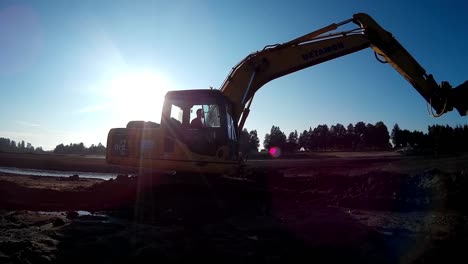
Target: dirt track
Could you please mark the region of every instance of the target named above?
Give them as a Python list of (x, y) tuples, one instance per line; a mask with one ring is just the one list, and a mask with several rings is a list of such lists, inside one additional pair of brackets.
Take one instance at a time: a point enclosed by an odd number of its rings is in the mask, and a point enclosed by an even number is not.
[[(453, 157), (437, 160), (382, 155), (374, 156), (322, 157), (308, 160), (258, 161), (249, 164), (245, 180), (232, 182), (222, 178), (208, 179), (200, 175), (189, 175), (193, 184), (182, 184), (184, 175), (167, 177), (159, 175), (122, 176), (113, 181), (19, 176), (0, 176), (0, 256), (0, 262), (24, 263), (28, 261), (35, 263), (59, 262), (64, 263), (108, 263), (138, 261), (147, 257), (160, 262), (192, 262), (197, 260), (235, 263), (244, 262), (280, 263), (300, 261), (301, 257), (313, 262), (342, 263), (455, 263), (455, 257), (464, 258), (468, 235), (467, 214), (468, 184), (465, 157)], [(48, 161), (49, 165), (77, 170), (81, 167), (107, 169), (98, 159), (77, 158), (74, 166), (72, 158), (66, 157), (64, 161), (56, 157)], [(89, 210), (98, 214), (78, 216), (74, 212), (78, 210)], [(60, 211), (46, 215), (38, 211)], [(27, 164), (28, 157), (22, 157), (22, 164)]]
[[(392, 152), (326, 152), (311, 155), (306, 159), (276, 159), (248, 160), (246, 165), (250, 168), (266, 168), (284, 170), (296, 169), (299, 171), (309, 171), (329, 173), (348, 174), (361, 174), (366, 171), (381, 170), (403, 173), (415, 173), (436, 168), (446, 172), (454, 172), (468, 169), (468, 155), (448, 157), (438, 159), (422, 157), (401, 156)], [(0, 166), (65, 171), (99, 172), (118, 173), (138, 173), (138, 169), (108, 165), (105, 162), (104, 156), (59, 155), (51, 154), (28, 154), (8, 153), (0, 152)]]

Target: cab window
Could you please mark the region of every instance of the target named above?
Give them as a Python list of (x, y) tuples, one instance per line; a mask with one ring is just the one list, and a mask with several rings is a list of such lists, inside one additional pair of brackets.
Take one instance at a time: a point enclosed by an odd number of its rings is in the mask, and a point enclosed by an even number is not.
[(219, 108), (219, 106), (215, 104), (207, 105), (209, 104), (205, 104), (201, 105), (193, 105), (190, 110), (190, 122), (194, 121), (197, 117), (197, 111), (200, 110), (202, 111), (202, 121), (201, 121), (204, 127), (213, 127), (211, 128), (221, 127)]

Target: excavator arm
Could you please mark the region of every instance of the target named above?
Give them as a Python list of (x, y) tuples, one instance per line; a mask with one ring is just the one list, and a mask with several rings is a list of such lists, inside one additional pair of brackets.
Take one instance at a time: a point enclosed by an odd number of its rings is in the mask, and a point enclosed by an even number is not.
[[(436, 112), (435, 116), (439, 116), (456, 108), (461, 116), (466, 116), (468, 108), (468, 81), (454, 89), (448, 82), (442, 81), (440, 85), (436, 82), (431, 74), (427, 74), (425, 70), (393, 36), (382, 28), (367, 14), (359, 13), (353, 16), (353, 21), (360, 26), (371, 43), (371, 47), (374, 51), (378, 60), (384, 63), (388, 63), (404, 77), (419, 93)], [(382, 56), (383, 60), (379, 59), (378, 56)]]
[[(282, 44), (268, 45), (262, 50), (251, 54), (234, 67), (220, 88), (221, 92), (234, 104), (233, 116), (238, 122), (238, 130), (242, 130), (245, 121), (249, 113), (249, 109), (255, 94), (263, 85), (272, 80), (314, 65), (346, 55), (370, 47), (376, 52), (376, 56), (381, 62), (388, 63), (400, 73), (414, 87), (436, 112), (438, 116), (455, 108), (459, 111), (460, 115), (466, 115), (468, 108), (468, 81), (453, 89), (448, 82), (443, 82), (438, 86), (432, 75), (428, 74), (391, 34), (383, 29), (368, 14), (358, 13), (351, 19), (339, 23), (335, 23), (323, 28)], [(358, 28), (336, 33), (329, 33), (350, 22), (357, 24)]]

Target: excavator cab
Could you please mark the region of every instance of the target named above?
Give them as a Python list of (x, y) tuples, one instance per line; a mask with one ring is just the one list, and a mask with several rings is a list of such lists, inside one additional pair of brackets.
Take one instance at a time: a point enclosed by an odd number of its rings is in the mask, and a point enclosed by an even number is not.
[[(236, 123), (231, 114), (232, 105), (219, 90), (185, 90), (183, 91), (171, 91), (166, 94), (161, 125), (166, 130), (165, 136), (170, 142), (179, 141), (187, 146), (190, 152), (200, 155), (213, 156), (221, 158), (232, 159), (237, 157), (233, 150), (237, 142), (237, 134)], [(194, 125), (194, 121), (197, 117), (197, 113), (200, 109), (202, 113), (202, 118), (201, 125)], [(231, 150), (227, 153), (225, 147)]]
[[(107, 162), (110, 164), (149, 168), (164, 170), (193, 171), (222, 173), (230, 169), (230, 165), (235, 166), (239, 161), (237, 122), (233, 117), (233, 105), (219, 90), (210, 90), (192, 90), (170, 91), (166, 94), (162, 114), (160, 125), (151, 122), (131, 121), (126, 128), (113, 128), (109, 133), (108, 139)], [(200, 118), (196, 113), (201, 110), (201, 125), (194, 125), (193, 119)]]

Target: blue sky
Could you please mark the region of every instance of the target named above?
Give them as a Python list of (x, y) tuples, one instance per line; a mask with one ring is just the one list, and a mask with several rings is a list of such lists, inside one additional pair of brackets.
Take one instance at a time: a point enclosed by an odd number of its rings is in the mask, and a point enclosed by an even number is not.
[[(87, 145), (105, 143), (108, 130), (113, 127), (124, 127), (129, 120), (146, 120), (159, 121), (163, 94), (168, 90), (219, 87), (233, 66), (250, 53), (273, 43), (284, 42), (332, 23), (347, 19), (357, 12), (369, 13), (379, 24), (392, 33), (402, 44), (438, 82), (445, 80), (455, 86), (468, 79), (467, 56), (464, 49), (468, 46), (468, 5), (465, 1), (273, 1), (7, 1), (0, 1), (0, 85), (1, 89), (0, 120), (0, 136), (28, 142), (51, 150), (60, 143), (83, 142)], [(425, 101), (392, 67), (376, 62), (371, 49), (368, 49), (294, 73), (268, 83), (256, 94), (246, 128), (257, 129), (261, 139), (274, 124), (287, 133), (295, 129), (299, 131), (322, 124), (370, 122), (384, 121), (390, 129), (396, 122), (403, 128), (426, 131), (429, 124), (467, 124), (468, 118), (459, 116), (456, 110), (437, 119), (428, 116)]]

